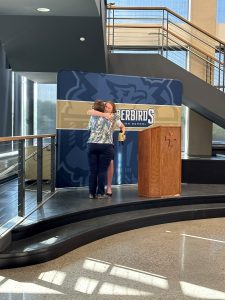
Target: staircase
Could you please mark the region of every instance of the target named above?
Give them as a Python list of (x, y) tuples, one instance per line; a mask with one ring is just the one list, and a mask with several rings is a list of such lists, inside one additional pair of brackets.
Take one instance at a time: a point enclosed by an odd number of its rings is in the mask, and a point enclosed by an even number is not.
[(108, 72), (117, 74), (174, 78), (182, 81), (184, 90), (183, 95), (183, 104), (225, 129), (225, 105), (224, 46), (224, 42), (216, 38), (172, 11), (164, 7), (122, 7), (108, 6), (107, 29), (107, 38), (109, 53), (109, 63)]

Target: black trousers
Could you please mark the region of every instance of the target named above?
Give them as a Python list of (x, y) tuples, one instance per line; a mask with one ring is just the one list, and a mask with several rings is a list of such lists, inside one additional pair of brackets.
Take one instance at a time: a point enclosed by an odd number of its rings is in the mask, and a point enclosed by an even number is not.
[(107, 144), (89, 143), (88, 146), (88, 151), (89, 173), (89, 193), (93, 195), (99, 194), (103, 195), (105, 191), (105, 187), (107, 174), (107, 170), (114, 153), (114, 149), (112, 144)]

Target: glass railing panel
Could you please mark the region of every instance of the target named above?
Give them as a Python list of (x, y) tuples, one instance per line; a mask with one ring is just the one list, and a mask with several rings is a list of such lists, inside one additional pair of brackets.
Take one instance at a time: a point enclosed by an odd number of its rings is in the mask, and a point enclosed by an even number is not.
[(0, 156), (0, 209), (1, 213), (0, 218), (0, 236), (8, 230), (23, 220), (33, 212), (47, 200), (51, 196), (55, 189), (54, 181), (55, 171), (54, 167), (55, 163), (55, 140), (54, 136), (51, 138), (39, 138), (9, 141), (0, 141), (0, 148), (4, 149), (8, 147), (8, 144), (13, 144), (14, 151), (3, 153)]

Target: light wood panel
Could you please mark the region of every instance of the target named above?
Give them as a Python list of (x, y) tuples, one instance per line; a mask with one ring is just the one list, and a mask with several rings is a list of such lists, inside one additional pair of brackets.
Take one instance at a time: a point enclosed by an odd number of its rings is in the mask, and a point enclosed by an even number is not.
[(159, 126), (157, 127), (149, 128), (139, 133), (138, 150), (138, 192), (140, 196), (149, 197), (171, 196), (180, 195), (181, 191), (181, 127), (171, 127)]

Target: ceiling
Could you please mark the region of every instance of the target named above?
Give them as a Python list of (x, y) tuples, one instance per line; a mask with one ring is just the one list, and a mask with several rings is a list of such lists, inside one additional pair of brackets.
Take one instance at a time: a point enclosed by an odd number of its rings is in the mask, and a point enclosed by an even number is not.
[(89, 16), (95, 17), (99, 16), (99, 1), (87, 0), (15, 0), (0, 0), (0, 15), (11, 15), (34, 16), (39, 16), (44, 14), (39, 12), (35, 9), (42, 7), (50, 9), (50, 12), (44, 13), (45, 16)]
[[(55, 82), (56, 78), (57, 72), (61, 70), (80, 70), (94, 72), (106, 72), (105, 40), (103, 24), (105, 8), (105, 0), (15, 0), (0, 0), (0, 40), (5, 51), (12, 70), (21, 73), (31, 80), (39, 82)], [(46, 7), (51, 9), (49, 13), (41, 13), (35, 10), (39, 7)], [(85, 37), (85, 41), (81, 42), (79, 37)]]

